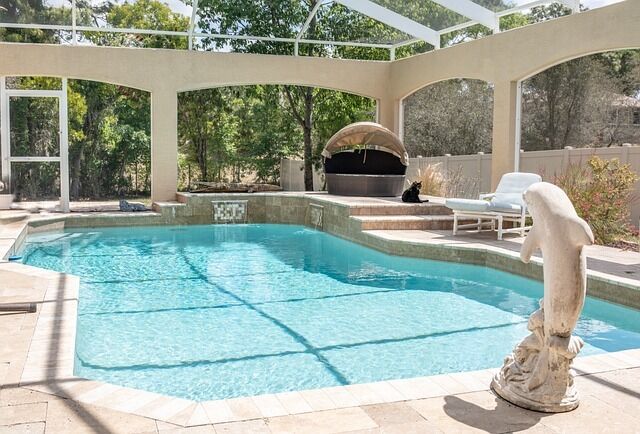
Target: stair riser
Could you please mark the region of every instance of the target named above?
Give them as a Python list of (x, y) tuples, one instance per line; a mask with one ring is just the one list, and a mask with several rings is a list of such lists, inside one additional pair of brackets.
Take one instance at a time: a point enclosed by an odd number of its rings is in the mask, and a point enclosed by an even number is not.
[(0, 225), (8, 224), (18, 222), (24, 220), (25, 220), (26, 216), (12, 216), (10, 217), (4, 217), (0, 218)]
[(349, 214), (353, 216), (358, 215), (370, 216), (391, 215), (451, 215), (452, 213), (450, 209), (444, 206), (437, 205), (425, 206), (415, 205), (417, 206), (395, 206), (373, 207), (352, 207)]
[[(361, 230), (452, 230), (453, 226), (453, 220), (445, 220), (441, 221), (424, 221), (406, 222), (398, 221), (362, 222), (360, 226)], [(459, 221), (459, 224), (473, 223), (475, 221), (468, 220), (470, 221)]]

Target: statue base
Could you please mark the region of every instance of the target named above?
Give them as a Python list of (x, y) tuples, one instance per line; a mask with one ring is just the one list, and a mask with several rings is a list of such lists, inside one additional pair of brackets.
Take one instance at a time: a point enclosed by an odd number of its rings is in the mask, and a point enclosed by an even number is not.
[(519, 407), (539, 412), (552, 413), (568, 412), (573, 410), (579, 406), (578, 394), (574, 385), (568, 389), (566, 394), (560, 399), (556, 396), (552, 398), (538, 395), (539, 394), (525, 394), (519, 387), (510, 385), (505, 379), (502, 370), (496, 374), (491, 383), (491, 388), (498, 396), (511, 403)]

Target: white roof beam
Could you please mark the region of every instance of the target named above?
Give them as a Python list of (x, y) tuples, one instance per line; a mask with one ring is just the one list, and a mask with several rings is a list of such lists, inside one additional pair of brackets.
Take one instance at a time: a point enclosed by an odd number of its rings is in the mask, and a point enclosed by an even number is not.
[(469, 0), (431, 0), (440, 5), (474, 21), (496, 31), (499, 31), (499, 22), (494, 12)]
[(580, 10), (580, 0), (557, 0), (557, 1), (571, 9), (573, 13), (581, 11)]
[(430, 28), (368, 0), (336, 0), (336, 2), (342, 4), (348, 8), (361, 13), (403, 32), (425, 41), (439, 49), (440, 43), (440, 36), (436, 31)]
[(193, 49), (193, 35), (195, 27), (195, 21), (197, 16), (198, 4), (198, 0), (193, 0), (192, 9), (192, 13), (190, 19), (189, 27), (188, 34), (189, 32), (188, 41), (188, 49), (191, 50)]
[(294, 47), (294, 54), (297, 56), (299, 53), (299, 42), (302, 38), (307, 30), (311, 22), (317, 13), (317, 12), (322, 5), (331, 2), (326, 2), (322, 0), (317, 0), (314, 6), (310, 12), (304, 24), (298, 33), (295, 39), (296, 39)]
[(573, 12), (579, 12), (579, 0), (532, 0), (532, 1), (525, 3), (519, 5), (512, 8), (500, 11), (495, 14), (499, 17), (505, 16), (526, 10), (538, 6), (550, 4), (556, 1), (572, 9)]

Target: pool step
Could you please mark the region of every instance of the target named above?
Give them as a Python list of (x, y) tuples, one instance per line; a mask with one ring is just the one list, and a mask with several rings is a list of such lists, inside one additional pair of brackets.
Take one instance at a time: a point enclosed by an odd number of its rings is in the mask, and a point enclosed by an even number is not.
[(350, 216), (422, 216), (431, 215), (435, 216), (446, 215), (451, 215), (451, 210), (443, 205), (436, 203), (408, 204), (409, 203), (400, 203), (391, 205), (387, 204), (362, 206), (354, 206), (350, 207)]
[[(378, 215), (368, 215), (366, 216), (351, 216), (350, 219), (358, 223), (361, 231), (368, 230), (448, 230), (453, 228), (453, 215), (386, 215), (382, 216)], [(460, 224), (471, 223), (471, 221), (461, 221)]]

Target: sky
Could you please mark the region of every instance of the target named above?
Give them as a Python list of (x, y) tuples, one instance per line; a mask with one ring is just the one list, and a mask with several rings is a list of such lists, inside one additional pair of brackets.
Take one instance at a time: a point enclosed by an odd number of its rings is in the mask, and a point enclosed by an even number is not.
[(585, 6), (589, 8), (593, 8), (605, 6), (611, 4), (619, 2), (623, 0), (582, 0), (581, 3)]

